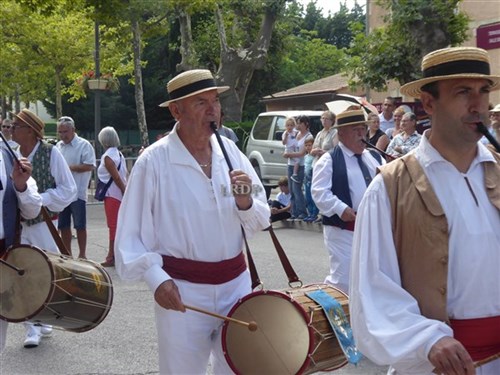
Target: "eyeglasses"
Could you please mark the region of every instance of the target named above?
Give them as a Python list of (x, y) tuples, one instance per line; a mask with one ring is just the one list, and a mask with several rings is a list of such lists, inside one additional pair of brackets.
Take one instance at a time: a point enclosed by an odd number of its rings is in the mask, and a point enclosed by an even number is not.
[(4, 128), (9, 129), (13, 126), (7, 125), (2, 125), (1, 127)]
[(12, 128), (14, 129), (25, 128), (29, 128), (29, 126), (25, 125), (14, 124), (13, 126), (12, 124)]

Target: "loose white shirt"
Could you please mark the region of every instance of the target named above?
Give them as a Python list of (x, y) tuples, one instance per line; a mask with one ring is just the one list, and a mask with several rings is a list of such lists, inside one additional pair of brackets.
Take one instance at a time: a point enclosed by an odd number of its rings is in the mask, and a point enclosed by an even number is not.
[(263, 187), (248, 159), (238, 149), (234, 142), (222, 137), (227, 152), (234, 169), (241, 169), (251, 177), (253, 186), (253, 205), (247, 210), (239, 210), (231, 193), (228, 166), (214, 134), (210, 140), (212, 151), (212, 177), (208, 178), (179, 138), (176, 125), (170, 134), (156, 142), (145, 150), (134, 165), (119, 212), (118, 227), (115, 243), (115, 263), (119, 276), (126, 280), (145, 280), (152, 291), (171, 277), (162, 268), (162, 254), (199, 261), (215, 262), (232, 258), (239, 254), (243, 248), (241, 225), (248, 237), (269, 226), (270, 212)]
[[(86, 164), (95, 167), (96, 163), (95, 151), (92, 145), (86, 139), (82, 138), (75, 134), (74, 138), (67, 144), (60, 140), (56, 145), (69, 166), (74, 165)], [(77, 198), (86, 201), (88, 200), (88, 190), (89, 182), (93, 171), (79, 172), (71, 171), (77, 187)]]
[[(358, 211), (353, 247), (350, 287), (350, 297), (351, 321), (356, 342), (361, 352), (378, 364), (391, 364), (398, 374), (431, 374), (433, 367), (427, 358), (431, 348), (441, 337), (453, 335), (451, 328), (443, 322), (429, 319), (421, 315), (416, 300), (401, 287), (400, 273), (391, 226), (391, 208), (382, 176), (378, 175), (372, 182), (366, 192)], [(449, 317), (453, 319), (467, 319), (500, 315), (500, 216), (498, 210), (489, 201), (484, 184), (484, 172), (482, 162), (494, 160), (492, 155), (482, 144), (478, 143), (478, 152), (467, 173), (461, 173), (438, 153), (424, 135), (419, 146), (412, 151), (424, 170), (443, 208), (448, 222), (449, 238), (449, 260), (447, 286), (447, 308)], [(478, 201), (477, 206), (464, 178), (468, 179)]]
[[(52, 212), (60, 212), (72, 202), (76, 200), (77, 188), (74, 179), (64, 158), (57, 147), (52, 147), (50, 158), (50, 173), (54, 178), (56, 186), (41, 193), (43, 205)], [(27, 156), (28, 160), (32, 163), (34, 155), (40, 146), (40, 142), (37, 142), (31, 153)]]
[[(327, 216), (332, 216), (336, 214), (340, 217), (348, 205), (331, 192), (332, 182), (333, 160), (328, 151), (320, 157), (314, 167), (311, 191), (313, 199), (321, 214)], [(346, 166), (350, 194), (352, 202), (352, 208), (356, 211), (366, 189), (366, 183), (354, 153), (339, 141), (339, 146), (342, 150)], [(369, 151), (365, 149), (362, 154), (362, 159), (367, 166), (371, 176), (375, 176), (376, 168), (380, 165), (377, 160), (373, 157)], [(382, 163), (386, 163), (382, 157)]]
[[(18, 206), (21, 212), (21, 216), (26, 219), (31, 219), (35, 217), (39, 214), (42, 204), (42, 198), (38, 193), (38, 189), (35, 181), (31, 176), (27, 181), (27, 189), (22, 192), (17, 191), (14, 186), (18, 201)], [(4, 215), (2, 202), (4, 198), (7, 183), (7, 179), (10, 178), (6, 173), (5, 162), (3, 153), (0, 151), (0, 180), (3, 188), (0, 191), (0, 239), (6, 238), (5, 237), (3, 221)]]

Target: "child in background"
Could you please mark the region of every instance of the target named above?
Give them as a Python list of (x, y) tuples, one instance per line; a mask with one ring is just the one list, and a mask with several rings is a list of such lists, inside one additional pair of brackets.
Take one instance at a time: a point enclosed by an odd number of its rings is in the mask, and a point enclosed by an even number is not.
[(288, 179), (285, 175), (279, 179), (278, 184), (280, 191), (276, 196), (276, 200), (269, 200), (268, 204), (270, 205), (271, 211), (271, 215), (270, 219), (272, 223), (279, 220), (285, 220), (291, 217), (290, 210), (291, 212), (291, 195), (289, 190)]
[(314, 141), (314, 139), (312, 136), (307, 138), (304, 142), (304, 146), (306, 151), (306, 155), (304, 157), (304, 185), (306, 205), (307, 210), (309, 214), (304, 220), (306, 222), (315, 222), (318, 218), (319, 210), (316, 206), (312, 198), (311, 189), (312, 178), (313, 170), (312, 166), (315, 158), (311, 153)]
[[(295, 119), (292, 117), (288, 117), (285, 122), (285, 130), (282, 136), (282, 142), (285, 147), (285, 153), (298, 152), (298, 147), (296, 137), (297, 136), (296, 123)], [(293, 173), (290, 179), (295, 182), (299, 182), (298, 180), (299, 162), (299, 158), (288, 158), (288, 165), (293, 165)]]

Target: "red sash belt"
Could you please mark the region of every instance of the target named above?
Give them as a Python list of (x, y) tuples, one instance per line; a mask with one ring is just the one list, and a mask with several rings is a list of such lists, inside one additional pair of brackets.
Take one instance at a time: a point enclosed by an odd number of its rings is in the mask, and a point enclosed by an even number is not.
[(458, 320), (450, 320), (450, 325), (454, 332), (454, 338), (462, 343), (469, 353), (474, 361), (479, 361), (500, 352), (500, 316), (492, 317), (474, 319)]
[(163, 268), (172, 278), (185, 280), (193, 283), (208, 284), (222, 284), (234, 279), (247, 269), (244, 253), (240, 252), (236, 257), (218, 262), (205, 262), (173, 257), (172, 256), (162, 255), (163, 261)]

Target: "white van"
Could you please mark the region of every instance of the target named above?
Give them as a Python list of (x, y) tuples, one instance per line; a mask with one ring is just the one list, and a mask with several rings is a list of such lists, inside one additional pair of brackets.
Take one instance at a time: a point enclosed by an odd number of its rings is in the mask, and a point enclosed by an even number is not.
[(310, 132), (315, 136), (322, 129), (321, 118), (323, 111), (297, 110), (285, 111), (266, 112), (259, 114), (253, 125), (246, 147), (245, 152), (265, 187), (267, 196), (269, 196), (271, 189), (277, 186), (277, 182), (280, 177), (287, 175), (287, 159), (283, 157), (285, 147), (282, 143), (282, 135), (285, 129), (285, 121), (287, 117), (297, 117), (301, 115), (308, 116), (310, 121)]

